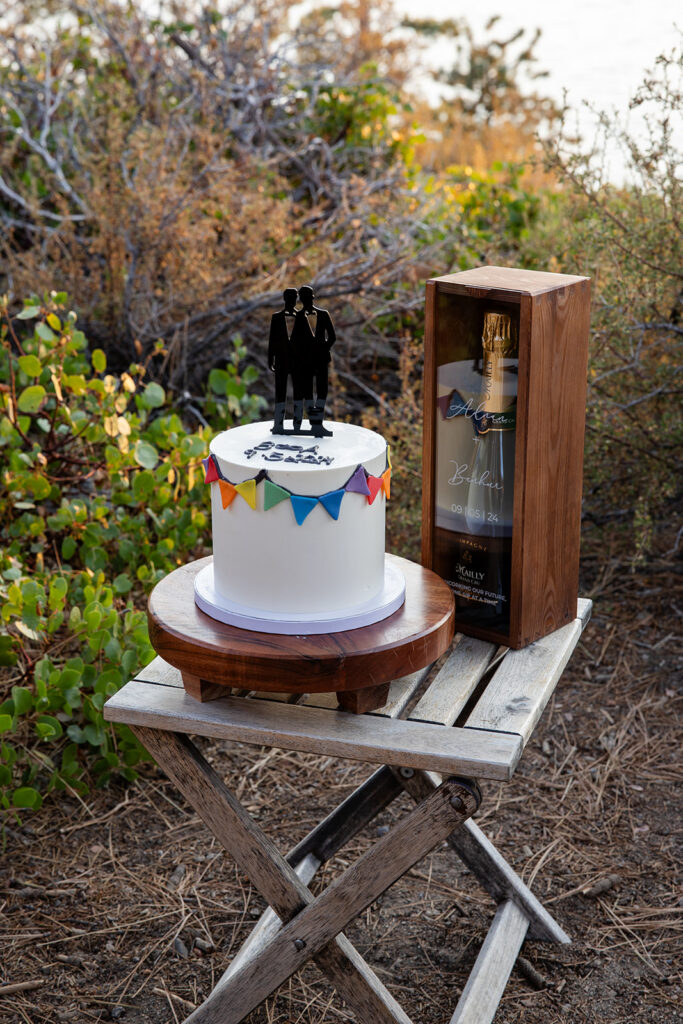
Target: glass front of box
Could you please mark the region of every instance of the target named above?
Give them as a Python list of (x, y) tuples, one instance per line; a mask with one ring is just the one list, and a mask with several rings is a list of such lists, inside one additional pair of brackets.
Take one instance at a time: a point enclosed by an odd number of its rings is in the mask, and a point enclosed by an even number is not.
[(507, 631), (510, 619), (510, 572), (512, 544), (518, 353), (519, 304), (492, 302), (441, 291), (437, 292), (435, 320), (436, 360), (434, 538), (432, 568), (448, 582), (455, 596), (457, 618), (463, 623)]

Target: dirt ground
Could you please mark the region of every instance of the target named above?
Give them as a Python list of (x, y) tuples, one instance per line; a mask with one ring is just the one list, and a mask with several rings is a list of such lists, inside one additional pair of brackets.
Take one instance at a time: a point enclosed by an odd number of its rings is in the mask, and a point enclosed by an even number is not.
[[(510, 784), (485, 784), (477, 822), (573, 938), (570, 946), (526, 942), (495, 1019), (496, 1024), (673, 1024), (682, 1020), (681, 952), (680, 739), (676, 712), (683, 679), (681, 560), (674, 533), (662, 538), (660, 553), (634, 573), (619, 550), (587, 539), (581, 592), (595, 599), (594, 616)], [(265, 906), (197, 817), (153, 766), (137, 786), (100, 792), (85, 804), (72, 799), (47, 802), (39, 813), (8, 831), (0, 869), (0, 1022), (122, 1021), (149, 1024), (176, 1024), (205, 998)], [(347, 933), (417, 1024), (447, 1024), (486, 933), (495, 906), (444, 844), (376, 902)], [(203, 743), (204, 752), (284, 852), (370, 773), (368, 765), (231, 744)], [(313, 966), (296, 975), (247, 1020), (252, 1024), (326, 1024), (353, 1019)], [(313, 889), (325, 884), (409, 808), (402, 797), (324, 868)]]

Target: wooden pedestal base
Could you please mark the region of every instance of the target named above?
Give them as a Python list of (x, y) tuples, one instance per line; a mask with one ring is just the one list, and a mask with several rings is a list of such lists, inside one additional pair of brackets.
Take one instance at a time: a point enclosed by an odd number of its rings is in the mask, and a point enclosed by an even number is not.
[(340, 708), (360, 714), (383, 706), (387, 700), (390, 681), (415, 672), (436, 661), (447, 649), (453, 639), (453, 599), (448, 585), (432, 571), (395, 556), (386, 556), (406, 578), (406, 595), (404, 605), (384, 620), (365, 627), (327, 634), (287, 635), (255, 632), (221, 622), (201, 612), (194, 600), (194, 578), (210, 561), (205, 558), (175, 571), (157, 585), (149, 598), (148, 615), (151, 642), (159, 655), (181, 672), (185, 689), (193, 698), (205, 703), (235, 691), (271, 691), (296, 694), (337, 693)]
[[(389, 694), (390, 682), (381, 685), (350, 691), (337, 691), (337, 696), (340, 709), (360, 714), (378, 709), (386, 704)], [(224, 685), (213, 683), (183, 671), (182, 678), (184, 690), (195, 699), (201, 702), (206, 702), (224, 697), (229, 692)]]
[(352, 691), (338, 691), (337, 695), (339, 707), (344, 710), (359, 714), (375, 710), (385, 705), (389, 695), (390, 683)]

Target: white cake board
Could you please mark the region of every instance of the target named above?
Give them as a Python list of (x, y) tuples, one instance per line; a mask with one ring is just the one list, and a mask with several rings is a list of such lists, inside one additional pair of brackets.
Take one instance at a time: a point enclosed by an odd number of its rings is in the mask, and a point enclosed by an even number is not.
[(268, 613), (230, 602), (217, 592), (214, 585), (213, 562), (206, 566), (195, 577), (194, 590), (195, 602), (200, 609), (211, 617), (231, 625), (258, 632), (291, 635), (310, 635), (344, 631), (370, 625), (390, 616), (404, 604), (406, 584), (403, 573), (385, 560), (384, 588), (373, 600), (346, 613), (338, 611), (333, 614), (313, 617), (310, 613), (292, 613), (284, 616), (274, 613), (268, 618)]

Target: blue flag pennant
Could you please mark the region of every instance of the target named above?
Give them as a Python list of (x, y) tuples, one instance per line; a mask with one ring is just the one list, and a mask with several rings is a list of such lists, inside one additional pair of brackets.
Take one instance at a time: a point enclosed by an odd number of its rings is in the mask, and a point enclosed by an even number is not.
[(345, 489), (340, 489), (323, 495), (318, 499), (332, 518), (337, 521), (339, 515), (341, 503), (345, 493)]
[(291, 495), (291, 502), (297, 524), (301, 525), (318, 502), (318, 498), (294, 495)]

